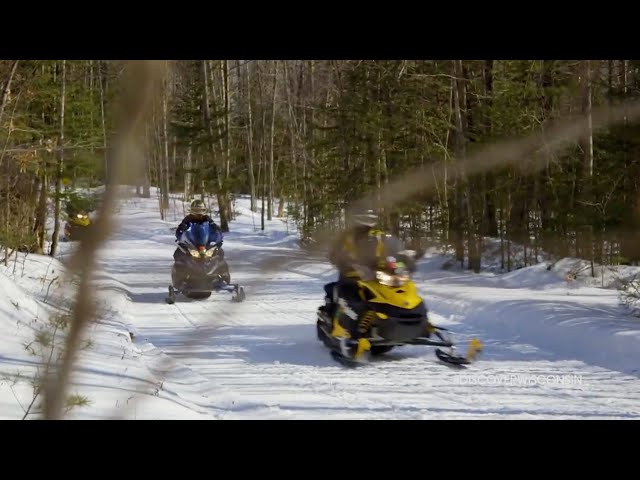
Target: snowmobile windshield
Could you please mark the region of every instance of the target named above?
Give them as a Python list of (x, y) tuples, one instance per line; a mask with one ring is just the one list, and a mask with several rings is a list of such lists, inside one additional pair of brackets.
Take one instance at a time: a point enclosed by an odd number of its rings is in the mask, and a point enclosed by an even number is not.
[(203, 246), (206, 247), (212, 244), (219, 244), (222, 240), (222, 234), (217, 230), (212, 229), (208, 223), (204, 223), (200, 224), (192, 224), (190, 228), (185, 233), (188, 240), (195, 248)]
[(188, 240), (193, 246), (198, 247), (202, 246), (206, 247), (209, 243), (210, 229), (208, 223), (204, 223), (200, 224), (192, 224), (186, 232), (185, 232)]

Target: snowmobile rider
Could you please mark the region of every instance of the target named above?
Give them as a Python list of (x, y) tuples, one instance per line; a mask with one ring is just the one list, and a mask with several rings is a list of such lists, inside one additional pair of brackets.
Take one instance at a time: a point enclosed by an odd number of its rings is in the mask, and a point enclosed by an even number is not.
[[(192, 224), (199, 224), (208, 222), (211, 229), (214, 230), (220, 230), (219, 226), (206, 214), (207, 210), (203, 200), (196, 200), (191, 203), (189, 213), (182, 221), (176, 229), (175, 235), (176, 237), (176, 242), (179, 240), (183, 232), (187, 230)], [(179, 257), (187, 255), (178, 248), (174, 253), (174, 260), (178, 261)], [(224, 258), (224, 251), (220, 248), (218, 255), (222, 258)]]
[[(415, 272), (415, 260), (407, 254), (403, 244), (399, 239), (377, 228), (378, 216), (371, 208), (352, 214), (350, 220), (350, 228), (341, 234), (333, 244), (328, 254), (330, 262), (336, 266), (339, 271), (338, 285), (342, 284), (355, 285), (355, 280), (360, 277), (354, 265), (360, 265), (374, 270), (385, 260), (388, 255), (393, 255), (405, 263), (410, 272)], [(332, 288), (334, 283), (329, 284)]]
[(415, 261), (411, 255), (405, 253), (404, 245), (399, 239), (376, 228), (378, 221), (378, 216), (373, 209), (365, 209), (354, 213), (350, 218), (350, 228), (339, 236), (330, 249), (328, 257), (330, 261), (339, 271), (339, 277), (337, 281), (325, 285), (325, 293), (334, 310), (328, 312), (330, 316), (334, 315), (336, 306), (331, 301), (334, 296), (334, 288), (339, 297), (345, 300), (351, 309), (357, 314), (358, 318), (351, 318), (352, 325), (343, 325), (349, 332), (352, 339), (357, 339), (366, 332), (361, 332), (358, 327), (359, 320), (367, 311), (367, 305), (360, 297), (358, 290), (357, 281), (360, 277), (357, 266), (361, 266), (375, 271), (380, 265), (385, 263), (387, 255), (393, 255), (400, 261), (404, 262), (410, 273), (415, 271)]

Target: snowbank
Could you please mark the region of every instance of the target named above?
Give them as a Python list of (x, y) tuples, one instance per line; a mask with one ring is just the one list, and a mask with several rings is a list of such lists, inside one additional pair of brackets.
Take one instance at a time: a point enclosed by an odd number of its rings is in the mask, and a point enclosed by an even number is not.
[(619, 282), (637, 275), (640, 269), (636, 267), (598, 268), (599, 278), (590, 277), (590, 263), (579, 259), (562, 259), (553, 264), (545, 262), (506, 273), (483, 272), (476, 274), (467, 270), (441, 269), (450, 259), (433, 248), (420, 262), (417, 276), (422, 282), (421, 286), (434, 311), (462, 322), (467, 327), (472, 326), (486, 331), (488, 337), (497, 342), (526, 342), (543, 351), (553, 352), (556, 358), (578, 360), (640, 377), (640, 321), (620, 303)]

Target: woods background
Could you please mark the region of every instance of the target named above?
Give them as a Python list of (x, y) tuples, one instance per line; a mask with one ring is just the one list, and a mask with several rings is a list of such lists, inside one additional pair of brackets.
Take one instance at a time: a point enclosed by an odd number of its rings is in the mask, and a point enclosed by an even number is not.
[[(589, 125), (591, 109), (638, 97), (638, 62), (629, 60), (478, 60), (400, 61), (187, 60), (168, 62), (161, 91), (146, 121), (146, 166), (138, 173), (140, 195), (150, 195), (151, 184), (160, 187), (159, 214), (165, 219), (169, 206), (168, 192), (183, 192), (186, 198), (205, 198), (224, 231), (233, 215), (232, 194), (251, 194), (253, 210), (264, 219), (287, 215), (297, 223), (303, 244), (311, 242), (318, 230), (331, 231), (344, 227), (342, 212), (350, 203), (411, 169), (459, 160), (490, 143), (542, 130), (551, 120), (573, 114), (586, 114), (586, 136), (560, 153), (548, 153), (544, 169), (532, 169), (527, 161), (474, 175), (455, 176), (400, 205), (378, 205), (386, 227), (420, 250), (432, 244), (453, 248), (461, 266), (480, 272), (481, 256), (487, 237), (498, 238), (503, 269), (514, 269), (511, 244), (524, 248), (524, 266), (538, 262), (541, 251), (560, 257), (575, 256), (606, 264), (635, 263), (640, 257), (638, 242), (638, 187), (640, 132), (637, 123), (627, 122), (595, 132)], [(60, 213), (78, 188), (102, 185), (109, 177), (108, 161), (113, 149), (114, 110), (125, 63), (116, 61), (78, 60), (0, 60), (0, 243), (6, 263), (12, 252), (23, 250), (55, 255), (60, 231)], [(45, 224), (51, 216), (56, 220), (54, 231), (46, 231)]]

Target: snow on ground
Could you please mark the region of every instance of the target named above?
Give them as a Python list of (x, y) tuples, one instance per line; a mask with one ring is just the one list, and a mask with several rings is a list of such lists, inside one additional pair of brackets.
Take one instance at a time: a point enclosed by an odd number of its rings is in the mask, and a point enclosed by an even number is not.
[[(416, 278), (436, 324), (452, 328), (463, 349), (473, 336), (481, 339), (486, 347), (478, 363), (463, 371), (437, 363), (432, 347), (401, 347), (366, 367), (353, 371), (336, 364), (316, 336), (315, 310), (323, 300), (323, 284), (335, 278), (335, 271), (323, 258), (311, 258), (299, 249), (295, 231), (282, 219), (267, 220), (265, 232), (260, 231), (260, 215), (249, 210), (247, 197), (237, 197), (236, 215), (224, 246), (233, 281), (245, 285), (247, 299), (241, 304), (232, 303), (228, 293), (219, 293), (206, 300), (190, 300), (180, 296), (174, 305), (165, 304), (174, 247), (173, 230), (182, 217), (183, 206), (177, 202), (167, 222), (160, 220), (154, 193), (150, 199), (129, 198), (119, 213), (120, 226), (102, 251), (96, 280), (101, 300), (101, 318), (87, 333), (91, 343), (81, 353), (71, 392), (87, 398), (91, 404), (72, 408), (67, 418), (312, 419), (443, 419), (640, 418), (640, 320), (630, 316), (619, 304), (617, 291), (565, 280), (560, 262), (550, 272), (544, 263), (505, 274), (460, 272), (441, 268), (447, 258), (432, 250), (422, 260)], [(0, 268), (0, 328), (0, 418), (20, 418), (34, 395), (26, 377), (11, 385), (16, 373), (33, 374), (34, 359), (24, 347), (47, 319), (58, 313), (52, 304), (71, 297), (68, 282), (54, 282), (47, 293), (48, 283), (65, 268), (57, 259), (29, 255), (24, 263)], [(62, 262), (74, 244), (63, 244)]]

